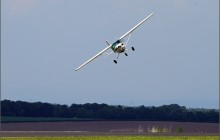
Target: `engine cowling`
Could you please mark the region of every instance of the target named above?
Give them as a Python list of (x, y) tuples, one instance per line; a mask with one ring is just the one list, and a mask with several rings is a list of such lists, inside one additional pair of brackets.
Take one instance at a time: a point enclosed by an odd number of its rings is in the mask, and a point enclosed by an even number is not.
[(116, 51), (119, 53), (121, 53), (125, 51), (125, 47), (124, 43), (119, 43), (116, 47)]

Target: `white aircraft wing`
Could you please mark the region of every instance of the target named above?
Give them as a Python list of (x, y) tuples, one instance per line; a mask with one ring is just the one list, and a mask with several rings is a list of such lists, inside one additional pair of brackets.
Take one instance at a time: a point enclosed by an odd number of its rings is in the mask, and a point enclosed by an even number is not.
[(80, 66), (79, 67), (75, 69), (75, 71), (79, 70), (81, 68), (96, 58), (101, 55), (110, 48), (111, 48), (111, 45), (110, 45), (104, 49), (94, 56), (88, 60)]
[(118, 39), (120, 40), (124, 38), (131, 33), (142, 24), (154, 14), (155, 13), (152, 13), (143, 20), (139, 23), (126, 33), (122, 36)]

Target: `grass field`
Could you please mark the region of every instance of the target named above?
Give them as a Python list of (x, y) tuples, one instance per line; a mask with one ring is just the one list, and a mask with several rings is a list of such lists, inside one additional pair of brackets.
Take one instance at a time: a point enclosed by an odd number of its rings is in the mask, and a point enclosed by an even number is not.
[(219, 137), (217, 136), (75, 136), (73, 137), (6, 137), (0, 138), (3, 140), (219, 140)]

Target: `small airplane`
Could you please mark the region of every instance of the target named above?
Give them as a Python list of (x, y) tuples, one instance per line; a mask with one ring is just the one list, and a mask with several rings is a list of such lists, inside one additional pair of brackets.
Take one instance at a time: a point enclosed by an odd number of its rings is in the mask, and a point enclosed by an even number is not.
[[(107, 40), (106, 42), (108, 46), (109, 47), (107, 47), (88, 60), (77, 68), (74, 70), (76, 71), (80, 69), (87, 64), (92, 61), (96, 58), (101, 55), (105, 52), (111, 48), (112, 50), (112, 52), (111, 53), (107, 53), (106, 56), (106, 57), (114, 53), (117, 53), (118, 54), (117, 59), (121, 53), (124, 53), (126, 57), (127, 56), (129, 55), (125, 52), (128, 50), (129, 50), (131, 49), (126, 49), (126, 47), (130, 38), (132, 32), (136, 29), (148, 19), (153, 15), (155, 14), (153, 13), (150, 14), (150, 15), (145, 18), (139, 23), (131, 29), (112, 44), (110, 44)], [(126, 42), (123, 41), (124, 38), (128, 36), (129, 34), (129, 36)], [(133, 47), (130, 48), (132, 49), (130, 50), (135, 51), (135, 48)], [(113, 60), (115, 64), (117, 64), (117, 60)]]

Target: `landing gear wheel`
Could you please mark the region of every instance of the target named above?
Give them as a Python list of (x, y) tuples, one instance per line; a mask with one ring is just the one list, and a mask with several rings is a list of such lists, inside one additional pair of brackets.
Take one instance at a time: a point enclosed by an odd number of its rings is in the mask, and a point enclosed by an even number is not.
[(135, 48), (133, 47), (131, 47), (132, 51), (135, 51)]
[(118, 61), (114, 60), (114, 63), (117, 64), (117, 62)]
[(125, 56), (128, 56), (127, 52), (126, 54), (125, 52)]

